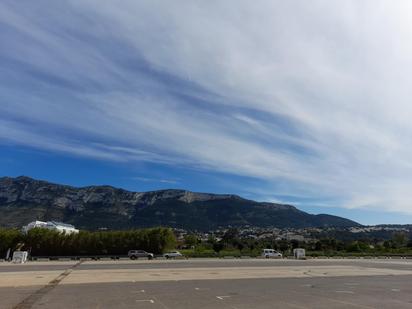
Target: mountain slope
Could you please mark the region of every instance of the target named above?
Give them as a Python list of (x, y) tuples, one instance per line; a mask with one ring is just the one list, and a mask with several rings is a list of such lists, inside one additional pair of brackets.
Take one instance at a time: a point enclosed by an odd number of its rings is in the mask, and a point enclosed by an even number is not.
[(36, 180), (22, 176), (16, 178), (4, 177), (0, 179), (0, 227), (19, 227), (35, 219), (46, 220), (57, 220), (73, 224), (79, 228), (88, 229), (96, 229), (102, 227), (113, 229), (121, 229), (161, 225), (189, 229), (206, 230), (229, 226), (242, 226), (246, 225), (264, 227), (322, 227), (329, 226), (340, 227), (356, 226), (360, 224), (344, 218), (328, 215), (312, 215), (297, 209), (293, 206), (271, 203), (261, 203), (245, 199), (235, 195), (222, 195), (202, 193), (197, 193), (181, 190), (163, 190), (148, 192), (132, 192), (108, 186), (92, 186), (79, 188)]

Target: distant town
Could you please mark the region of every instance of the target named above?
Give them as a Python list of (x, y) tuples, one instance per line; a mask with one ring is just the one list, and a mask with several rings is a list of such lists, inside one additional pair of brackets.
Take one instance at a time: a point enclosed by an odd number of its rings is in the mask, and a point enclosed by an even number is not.
[(344, 241), (351, 240), (359, 240), (366, 239), (384, 242), (385, 240), (389, 240), (397, 233), (405, 234), (406, 237), (412, 238), (412, 225), (378, 225), (374, 226), (352, 227), (307, 228), (283, 228), (285, 229), (275, 228), (247, 227), (239, 228), (233, 227), (223, 228), (207, 232), (190, 231), (182, 229), (174, 229), (178, 240), (182, 241), (188, 234), (196, 234), (200, 240), (207, 241), (211, 237), (215, 237), (218, 241), (222, 239), (227, 232), (231, 229), (235, 229), (239, 238), (246, 239), (253, 239), (257, 240), (272, 239), (278, 241), (284, 240), (288, 241), (311, 242), (326, 238), (333, 238)]

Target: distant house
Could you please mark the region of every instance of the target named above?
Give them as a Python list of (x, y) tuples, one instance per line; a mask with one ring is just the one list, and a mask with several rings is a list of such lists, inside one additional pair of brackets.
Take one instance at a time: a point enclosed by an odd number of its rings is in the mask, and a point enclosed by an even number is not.
[(60, 222), (54, 221), (49, 221), (45, 222), (36, 220), (30, 223), (22, 228), (23, 232), (26, 233), (30, 230), (34, 228), (44, 228), (61, 232), (63, 232), (66, 234), (78, 233), (80, 231), (77, 229), (72, 225)]
[(304, 241), (305, 239), (303, 235), (300, 235), (292, 233), (286, 233), (283, 238), (284, 239), (288, 240), (289, 241), (293, 240), (300, 241)]

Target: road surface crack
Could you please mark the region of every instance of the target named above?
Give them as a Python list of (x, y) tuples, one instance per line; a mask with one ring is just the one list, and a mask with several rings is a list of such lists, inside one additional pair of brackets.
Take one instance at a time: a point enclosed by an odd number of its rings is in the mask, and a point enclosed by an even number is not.
[(46, 285), (41, 288), (28, 296), (22, 301), (20, 303), (13, 307), (13, 309), (29, 309), (33, 307), (33, 305), (52, 290), (65, 278), (77, 267), (84, 261), (79, 261), (79, 262), (73, 265), (67, 269), (62, 273), (51, 281)]

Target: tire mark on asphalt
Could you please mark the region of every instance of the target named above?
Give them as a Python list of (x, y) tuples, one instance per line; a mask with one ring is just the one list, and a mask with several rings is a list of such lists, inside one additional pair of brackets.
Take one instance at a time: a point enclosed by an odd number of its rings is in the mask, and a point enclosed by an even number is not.
[(14, 309), (29, 309), (33, 307), (33, 305), (52, 290), (65, 278), (77, 267), (84, 261), (79, 261), (79, 262), (73, 265), (67, 269), (62, 273), (46, 285), (41, 288), (28, 296), (18, 304), (17, 305), (12, 308)]

